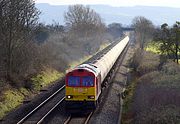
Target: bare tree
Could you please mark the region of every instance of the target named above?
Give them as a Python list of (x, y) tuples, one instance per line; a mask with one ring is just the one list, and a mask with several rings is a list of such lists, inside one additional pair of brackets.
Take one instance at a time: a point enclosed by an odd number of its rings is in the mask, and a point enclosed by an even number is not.
[(66, 24), (69, 29), (69, 33), (70, 37), (74, 37), (73, 39), (75, 40), (72, 40), (77, 42), (72, 44), (74, 45), (78, 45), (78, 47), (81, 47), (85, 49), (83, 50), (89, 54), (91, 54), (97, 51), (101, 43), (103, 35), (105, 30), (105, 26), (100, 16), (94, 10), (89, 8), (88, 6), (78, 5), (72, 5), (74, 6), (69, 6), (68, 11), (64, 14)]
[(0, 30), (0, 38), (3, 48), (2, 46), (3, 51), (4, 51), (2, 56), (4, 65), (5, 65), (6, 74), (6, 78), (10, 80), (13, 72), (18, 70), (18, 69), (20, 65), (16, 62), (24, 61), (23, 59), (19, 61), (17, 61), (20, 57), (24, 56), (28, 56), (30, 54), (26, 54), (26, 53), (31, 47), (28, 46), (32, 44), (31, 40), (32, 38), (33, 29), (36, 24), (38, 19), (39, 11), (36, 9), (35, 4), (33, 0), (0, 0), (0, 23), (1, 21)]
[(69, 6), (68, 10), (69, 11), (64, 14), (66, 25), (72, 30), (80, 34), (82, 35), (80, 36), (84, 36), (86, 37), (93, 33), (94, 34), (101, 32), (104, 28), (104, 25), (100, 16), (92, 9), (90, 9), (87, 5), (86, 7), (82, 5), (72, 5), (74, 6)]
[(140, 42), (139, 43), (140, 48), (143, 49), (144, 47), (145, 41), (146, 43), (148, 39), (152, 36), (154, 27), (152, 22), (144, 17), (140, 16), (136, 17), (133, 19), (133, 27), (135, 28), (135, 32), (137, 37), (136, 36), (136, 41)]
[(123, 35), (122, 24), (118, 23), (111, 23), (113, 24), (109, 24), (107, 28), (109, 34), (110, 33), (115, 39), (121, 37)]

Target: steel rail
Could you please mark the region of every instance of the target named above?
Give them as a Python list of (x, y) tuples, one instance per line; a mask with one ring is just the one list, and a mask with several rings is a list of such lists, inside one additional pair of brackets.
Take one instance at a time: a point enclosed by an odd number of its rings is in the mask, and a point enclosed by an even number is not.
[(52, 107), (54, 108), (52, 108), (47, 112), (49, 113), (47, 113), (36, 123), (38, 124), (42, 123), (45, 118), (58, 106), (65, 98), (64, 96), (58, 103), (55, 103), (57, 104)]
[[(88, 124), (89, 121), (94, 112), (94, 110), (92, 113), (91, 111), (87, 117), (81, 117), (82, 119), (85, 118), (85, 119), (82, 124)], [(70, 115), (63, 124), (70, 124), (70, 123), (73, 118), (71, 115)]]
[(71, 114), (66, 120), (64, 123), (64, 124), (68, 124), (70, 121), (72, 117)]
[(84, 124), (88, 124), (89, 121), (94, 112), (91, 112), (86, 119), (84, 123)]
[(55, 92), (45, 100), (35, 108), (25, 116), (19, 121), (18, 122), (17, 124), (21, 124), (29, 117), (36, 111), (46, 103), (56, 95), (58, 94), (56, 93), (59, 93), (63, 88), (64, 90), (65, 86), (64, 84), (62, 87)]

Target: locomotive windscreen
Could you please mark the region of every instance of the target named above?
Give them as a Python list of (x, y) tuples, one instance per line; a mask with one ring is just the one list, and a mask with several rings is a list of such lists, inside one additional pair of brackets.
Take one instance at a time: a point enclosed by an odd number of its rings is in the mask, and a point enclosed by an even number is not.
[(93, 86), (94, 84), (94, 78), (91, 76), (85, 76), (83, 77), (82, 78), (82, 86)]
[(94, 86), (94, 78), (91, 76), (81, 76), (83, 77), (79, 76), (69, 76), (68, 79), (68, 86), (73, 87), (90, 87)]
[(80, 86), (80, 77), (78, 76), (69, 76), (68, 79), (68, 86)]

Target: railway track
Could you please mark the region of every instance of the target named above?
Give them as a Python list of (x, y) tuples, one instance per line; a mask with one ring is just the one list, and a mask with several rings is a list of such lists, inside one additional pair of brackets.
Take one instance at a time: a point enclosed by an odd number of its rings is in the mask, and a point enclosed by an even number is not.
[[(108, 74), (106, 79), (105, 82), (108, 82), (105, 84), (106, 86), (105, 86), (105, 89), (103, 90), (104, 93), (103, 94), (103, 97), (100, 99), (100, 105), (102, 105), (103, 104), (103, 102), (106, 98), (107, 97), (108, 91), (110, 89), (108, 87), (110, 87), (112, 81), (119, 67), (121, 65), (125, 55), (128, 49), (128, 46), (126, 47), (123, 53), (118, 57), (118, 59), (111, 70), (108, 75)], [(88, 114), (88, 116), (73, 116), (74, 115), (66, 116), (66, 119), (64, 118), (63, 120), (62, 119), (59, 119), (59, 120), (62, 120), (62, 122), (60, 122), (65, 124), (87, 124), (90, 121), (90, 118), (92, 120), (91, 118), (94, 112), (92, 112), (90, 114)], [(55, 117), (56, 119), (54, 119), (54, 120), (52, 118), (48, 120), (53, 120), (53, 121), (51, 121), (49, 123), (53, 123), (53, 124), (55, 123), (56, 124), (60, 123), (57, 121), (58, 119), (57, 119), (58, 117)], [(89, 60), (90, 62), (93, 61), (94, 59)], [(100, 108), (99, 107), (97, 108), (97, 112)], [(55, 115), (55, 116), (57, 116), (55, 112), (53, 116)], [(104, 92), (104, 90), (107, 90)], [(64, 121), (64, 119), (66, 120)], [(95, 113), (96, 113), (96, 110)], [(99, 56), (98, 56), (99, 57)], [(96, 58), (97, 58), (97, 57)], [(59, 116), (59, 115), (58, 115)], [(62, 117), (63, 118), (63, 117)]]
[(64, 93), (60, 93), (65, 89), (65, 85), (62, 86), (62, 87), (55, 92), (45, 100), (42, 102), (35, 108), (26, 115), (19, 121), (18, 120), (17, 124), (40, 124), (54, 109), (64, 101), (65, 97), (64, 98)]
[[(39, 124), (43, 122), (45, 118), (51, 114), (54, 109), (64, 101), (65, 97), (63, 92), (65, 88), (65, 85), (64, 85), (54, 93), (41, 103), (35, 108), (26, 115), (16, 123), (19, 124)], [(83, 117), (79, 118), (71, 116), (69, 116), (67, 120), (63, 123), (66, 124), (72, 123), (77, 121), (75, 120), (79, 120), (78, 123), (87, 124), (94, 112), (91, 112), (87, 117)], [(110, 48), (114, 46), (117, 43), (114, 43), (114, 45), (110, 46), (96, 55), (92, 58), (88, 60), (85, 62), (83, 63), (91, 62), (99, 58), (101, 55), (102, 54), (106, 53)], [(110, 79), (114, 76), (110, 75), (109, 75), (111, 77), (109, 77)], [(115, 69), (113, 69), (112, 73)], [(63, 93), (60, 93), (61, 92)]]
[(89, 120), (90, 120), (92, 115), (93, 115), (94, 112), (90, 112), (87, 116), (79, 117), (75, 117), (71, 115), (68, 117), (64, 123), (65, 124), (78, 124), (76, 123), (81, 124), (88, 124)]
[[(39, 123), (38, 124), (42, 123), (42, 122), (56, 107), (57, 106), (65, 99), (65, 96), (63, 95), (60, 96), (62, 97), (56, 96), (56, 95), (65, 88), (65, 85), (63, 86), (49, 97), (41, 103), (35, 108), (26, 115), (16, 123), (19, 124), (37, 123), (35, 124)], [(91, 62), (95, 60), (100, 56), (105, 53), (113, 46), (115, 45), (110, 45), (109, 47), (102, 51), (98, 53), (93, 57), (85, 62), (83, 63)], [(116, 44), (115, 42), (114, 44)], [(57, 101), (58, 100), (60, 101)]]

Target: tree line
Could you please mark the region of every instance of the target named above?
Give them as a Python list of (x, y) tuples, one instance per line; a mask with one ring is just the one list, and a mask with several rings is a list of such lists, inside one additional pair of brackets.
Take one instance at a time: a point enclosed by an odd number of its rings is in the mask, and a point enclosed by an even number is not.
[(90, 55), (96, 52), (99, 48), (103, 41), (108, 40), (106, 41), (110, 42), (122, 35), (122, 25), (119, 23), (113, 23), (107, 26), (105, 24), (102, 20), (99, 14), (92, 9), (88, 6), (78, 5), (69, 6), (68, 10), (64, 13), (65, 25), (61, 25), (56, 22), (54, 24), (48, 25), (39, 22), (38, 20), (41, 13), (35, 6), (35, 2), (32, 0), (0, 0), (0, 65), (0, 80), (6, 80), (14, 85), (25, 85), (18, 83), (33, 75), (40, 72), (43, 68), (49, 66), (61, 71), (65, 71), (68, 65), (68, 62), (78, 59), (85, 55)]
[(30, 0), (0, 0), (0, 47), (1, 45), (0, 54), (0, 58), (1, 56), (0, 62), (0, 66), (1, 72), (0, 70), (1, 75), (5, 76), (7, 80), (11, 80), (14, 76), (14, 78), (22, 73), (25, 73), (27, 69), (28, 70), (34, 66), (33, 59), (36, 59), (36, 52), (32, 51), (35, 49), (34, 45), (32, 41), (32, 38), (38, 18), (38, 16), (40, 13), (34, 5), (35, 3)]
[(147, 45), (151, 41), (159, 44), (159, 49), (161, 52), (161, 54), (167, 58), (171, 59), (175, 62), (177, 63), (179, 62), (180, 48), (180, 22), (177, 21), (173, 26), (168, 26), (168, 24), (166, 23), (162, 24), (160, 27), (154, 26), (154, 24), (149, 20), (144, 17), (140, 16), (136, 17), (135, 17), (132, 22), (132, 27), (136, 28), (135, 29), (135, 31), (136, 43), (137, 43), (139, 48), (143, 50)]
[(155, 32), (154, 40), (158, 42), (160, 45), (160, 49), (162, 52), (162, 54), (164, 54), (168, 56), (168, 58), (174, 59), (173, 60), (177, 63), (179, 63), (180, 47), (180, 22), (177, 21), (172, 27), (169, 27), (167, 23), (162, 24), (161, 27), (156, 29), (156, 34)]
[[(81, 57), (84, 55), (90, 55), (96, 52), (99, 48), (102, 41), (106, 40), (110, 42), (119, 37), (123, 35), (122, 24), (118, 23), (113, 23), (106, 26), (99, 14), (92, 9), (88, 6), (79, 5), (75, 5), (69, 6), (68, 11), (64, 13), (65, 25), (61, 25), (56, 22), (54, 24), (48, 25), (43, 24), (38, 21), (39, 17), (41, 13), (35, 6), (34, 1), (30, 0), (0, 0), (0, 58), (0, 76), (10, 81), (21, 80), (29, 76), (39, 72), (44, 66), (51, 66), (57, 70), (66, 71), (68, 61), (71, 61)], [(144, 49), (148, 41), (152, 40), (156, 41), (161, 44), (160, 48), (163, 53), (167, 54), (168, 57), (174, 59), (174, 61), (178, 62), (179, 56), (179, 45), (180, 31), (179, 27), (180, 23), (178, 22), (171, 27), (164, 23), (160, 28), (155, 27), (152, 22), (144, 17), (139, 16), (134, 18), (132, 22), (132, 26), (135, 30), (135, 36), (137, 45), (138, 44), (139, 48)], [(80, 50), (76, 54), (76, 50)]]

